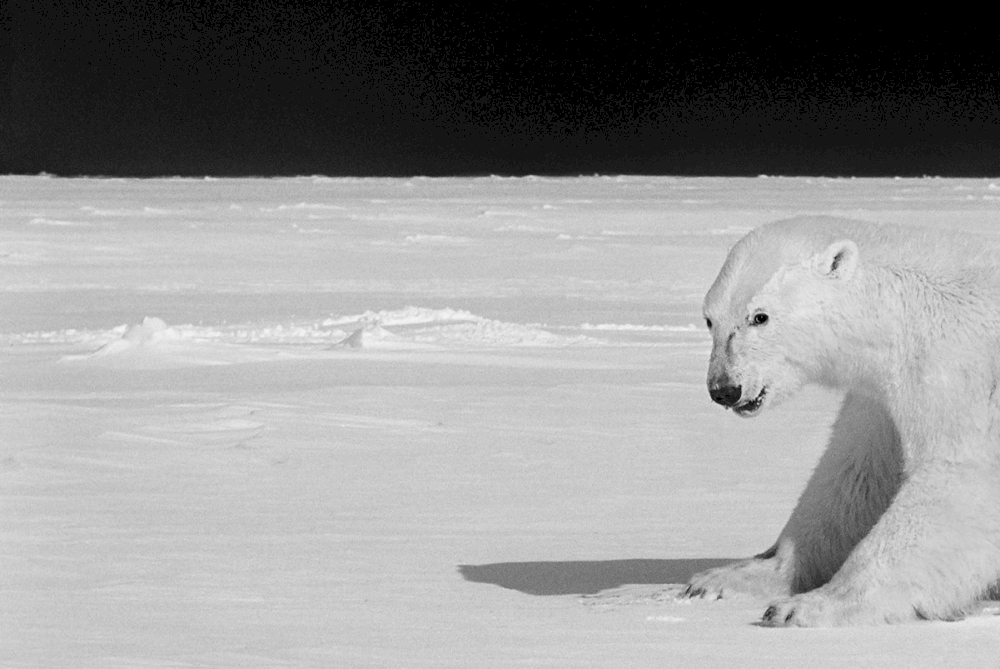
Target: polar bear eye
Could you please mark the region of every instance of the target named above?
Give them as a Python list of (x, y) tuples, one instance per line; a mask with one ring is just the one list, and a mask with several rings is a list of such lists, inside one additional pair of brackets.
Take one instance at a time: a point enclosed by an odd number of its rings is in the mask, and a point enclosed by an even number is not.
[(758, 312), (752, 316), (751, 321), (751, 325), (756, 326), (760, 326), (765, 324), (769, 321), (769, 317), (766, 313)]
[(713, 324), (712, 323), (711, 319), (707, 318), (705, 320), (706, 325), (709, 330), (711, 330)]

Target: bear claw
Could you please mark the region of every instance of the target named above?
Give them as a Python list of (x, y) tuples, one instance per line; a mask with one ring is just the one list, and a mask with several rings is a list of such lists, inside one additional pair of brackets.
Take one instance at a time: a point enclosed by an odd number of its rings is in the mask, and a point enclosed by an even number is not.
[(762, 622), (770, 626), (787, 625), (792, 619), (795, 613), (794, 609), (789, 610), (782, 621), (777, 619), (781, 617), (779, 609), (777, 606), (773, 605), (766, 609), (762, 617)]

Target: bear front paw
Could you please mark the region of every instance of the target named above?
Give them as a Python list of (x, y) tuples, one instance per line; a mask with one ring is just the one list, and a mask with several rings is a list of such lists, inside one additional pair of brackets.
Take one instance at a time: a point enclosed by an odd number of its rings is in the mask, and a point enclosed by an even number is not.
[(734, 596), (777, 597), (789, 594), (790, 590), (786, 581), (779, 576), (774, 560), (753, 558), (729, 565), (708, 570), (694, 575), (678, 597), (685, 598), (720, 599)]
[(773, 627), (813, 627), (865, 625), (902, 621), (908, 617), (892, 615), (887, 611), (881, 610), (874, 602), (866, 601), (865, 598), (840, 596), (826, 592), (822, 589), (774, 601), (765, 611), (761, 621), (763, 625)]
[(809, 602), (802, 596), (797, 596), (774, 602), (766, 609), (760, 621), (766, 626), (775, 627), (786, 627), (799, 626), (803, 627), (826, 626), (833, 624), (823, 602)]

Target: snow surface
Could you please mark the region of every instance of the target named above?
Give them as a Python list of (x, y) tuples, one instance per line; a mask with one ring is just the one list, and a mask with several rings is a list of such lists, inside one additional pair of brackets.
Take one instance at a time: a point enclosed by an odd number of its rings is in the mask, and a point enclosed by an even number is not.
[(674, 179), (656, 178), (131, 180), (0, 178), (0, 560), (0, 665), (52, 667), (267, 666), (377, 667), (628, 666), (995, 666), (1000, 660), (1000, 619), (992, 609), (959, 623), (924, 623), (874, 629), (774, 630), (755, 625), (767, 601), (675, 601), (672, 596), (694, 571), (766, 549), (782, 527), (821, 450), (838, 398), (813, 388), (782, 409), (746, 422), (712, 406), (703, 385), (709, 341), (701, 326), (700, 302), (732, 243), (753, 226), (798, 213), (823, 213), (998, 234), (1000, 182), (987, 180)]

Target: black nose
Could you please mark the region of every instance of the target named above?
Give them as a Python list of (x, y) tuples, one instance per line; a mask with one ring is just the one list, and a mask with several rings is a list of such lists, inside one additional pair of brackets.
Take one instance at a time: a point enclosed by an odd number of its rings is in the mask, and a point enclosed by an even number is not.
[(741, 386), (723, 385), (724, 386), (710, 387), (709, 391), (712, 400), (717, 403), (723, 406), (730, 407), (736, 404), (740, 399), (742, 395), (742, 390)]

